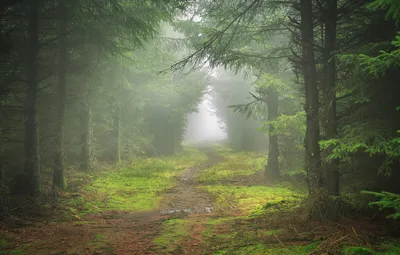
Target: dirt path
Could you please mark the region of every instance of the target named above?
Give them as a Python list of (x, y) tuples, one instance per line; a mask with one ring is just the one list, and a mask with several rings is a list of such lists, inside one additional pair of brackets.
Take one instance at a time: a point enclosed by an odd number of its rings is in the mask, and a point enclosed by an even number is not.
[(202, 170), (210, 167), (220, 161), (222, 159), (209, 148), (201, 148), (203, 152), (207, 155), (208, 159), (207, 163), (203, 165), (188, 168), (182, 175), (178, 177), (176, 186), (165, 194), (161, 202), (160, 207), (162, 214), (181, 213), (195, 214), (202, 213), (210, 213), (213, 209), (213, 203), (212, 199), (208, 193), (199, 189), (196, 182), (195, 177), (198, 172)]
[[(164, 194), (160, 204), (159, 210), (150, 212), (118, 211), (90, 214), (78, 221), (45, 223), (39, 223), (33, 226), (8, 230), (6, 234), (18, 243), (13, 249), (22, 251), (14, 254), (45, 255), (98, 255), (102, 254), (113, 255), (158, 254), (199, 254), (191, 247), (197, 247), (201, 241), (197, 234), (201, 233), (204, 217), (199, 217), (199, 215), (212, 213), (213, 202), (209, 194), (197, 188), (195, 177), (196, 173), (220, 161), (212, 150), (203, 148), (209, 159), (207, 163), (201, 166), (189, 167), (177, 180), (176, 186)], [(185, 250), (192, 249), (190, 253), (179, 249), (172, 252), (159, 251), (153, 241), (163, 230), (163, 222), (174, 217), (198, 217), (198, 224), (194, 224), (190, 236), (183, 245)]]

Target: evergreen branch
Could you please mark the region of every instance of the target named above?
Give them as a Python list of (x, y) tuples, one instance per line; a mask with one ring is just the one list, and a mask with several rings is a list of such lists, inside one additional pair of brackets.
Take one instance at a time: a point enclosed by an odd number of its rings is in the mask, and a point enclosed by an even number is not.
[(218, 32), (211, 38), (207, 41), (198, 49), (185, 58), (174, 64), (165, 70), (161, 71), (161, 73), (172, 71), (180, 70), (186, 67), (189, 63), (194, 62), (194, 66), (200, 62), (206, 50), (210, 48), (215, 42), (219, 41), (222, 37), (236, 22), (240, 20), (243, 15), (244, 15), (255, 6), (259, 3), (263, 1), (264, 0), (253, 0), (253, 2), (244, 10), (240, 13), (227, 24), (222, 30)]

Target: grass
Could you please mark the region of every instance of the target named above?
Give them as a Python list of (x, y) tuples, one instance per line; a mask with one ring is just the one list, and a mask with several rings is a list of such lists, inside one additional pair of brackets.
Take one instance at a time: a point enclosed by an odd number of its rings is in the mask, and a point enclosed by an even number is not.
[(215, 146), (218, 155), (225, 159), (200, 173), (197, 178), (202, 185), (201, 188), (212, 194), (216, 199), (216, 207), (226, 209), (234, 207), (246, 214), (254, 213), (263, 209), (281, 208), (284, 206), (288, 209), (295, 209), (299, 201), (304, 198), (303, 194), (295, 190), (290, 184), (286, 183), (272, 186), (258, 185), (252, 185), (243, 181), (248, 176), (258, 174), (257, 179), (266, 162), (264, 153), (244, 152), (233, 152), (229, 149), (222, 146)]
[(279, 204), (285, 206), (287, 210), (295, 209), (299, 202), (304, 196), (301, 194), (288, 187), (280, 186), (253, 186), (249, 187), (245, 186), (235, 186), (214, 185), (202, 186), (202, 188), (212, 194), (216, 197), (216, 208), (229, 208), (234, 207), (248, 214), (255, 213), (263, 208), (268, 209), (273, 207), (278, 208)]
[(373, 249), (372, 248), (356, 246), (354, 247), (344, 247), (343, 250), (343, 254), (346, 255), (396, 255), (400, 254), (400, 246), (399, 242), (395, 243), (390, 243), (386, 242), (386, 243), (381, 244)]
[[(215, 199), (214, 206), (220, 214), (217, 218), (208, 218), (202, 233), (203, 245), (207, 251), (211, 251), (215, 254), (272, 254), (308, 254), (318, 247), (318, 243), (293, 244), (283, 247), (275, 237), (285, 233), (284, 229), (270, 229), (259, 225), (258, 221), (265, 221), (267, 213), (283, 211), (288, 212), (296, 209), (305, 196), (288, 183), (267, 186), (259, 180), (266, 162), (264, 153), (235, 152), (222, 146), (218, 146), (214, 148), (218, 155), (223, 158), (220, 162), (200, 173), (197, 178), (201, 184), (200, 188), (210, 193)], [(273, 244), (264, 244), (265, 240), (273, 240)]]
[(207, 160), (206, 156), (198, 150), (189, 147), (183, 152), (172, 157), (156, 158), (138, 159), (133, 163), (122, 167), (101, 172), (94, 176), (91, 185), (85, 186), (80, 194), (73, 194), (73, 197), (66, 204), (65, 215), (64, 219), (78, 219), (88, 213), (121, 210), (144, 211), (150, 211), (157, 208), (163, 192), (173, 187), (175, 183), (175, 177), (182, 173), (187, 167), (200, 164)]
[(22, 255), (26, 254), (25, 251), (26, 248), (29, 247), (29, 244), (26, 244), (20, 245), (20, 247), (9, 249), (12, 242), (10, 241), (12, 241), (7, 235), (3, 235), (5, 236), (0, 237), (0, 255)]
[(217, 155), (223, 157), (224, 160), (209, 168), (203, 171), (197, 176), (197, 180), (202, 183), (210, 184), (215, 183), (220, 183), (223, 181), (234, 181), (238, 179), (238, 177), (249, 176), (260, 172), (263, 168), (266, 163), (265, 155), (258, 153), (242, 152), (238, 152), (234, 153), (228, 149), (224, 149), (223, 147), (217, 147)]
[(157, 247), (158, 249), (167, 251), (168, 252), (172, 252), (179, 248), (180, 241), (189, 236), (190, 225), (188, 221), (183, 219), (170, 219), (163, 224), (163, 231), (153, 242)]
[(8, 246), (8, 240), (4, 239), (0, 239), (0, 255), (23, 255), (27, 254), (25, 250), (29, 248), (29, 244), (28, 244), (20, 245), (22, 246), (10, 250), (7, 246)]
[(268, 245), (260, 244), (241, 247), (240, 248), (223, 250), (215, 252), (214, 255), (223, 255), (227, 254), (242, 255), (251, 255), (249, 254), (258, 255), (262, 254), (275, 255), (283, 255), (281, 254), (290, 255), (308, 255), (318, 247), (318, 243), (312, 243), (307, 245), (301, 246), (287, 246), (289, 247), (281, 246), (276, 246), (276, 247)]
[(236, 254), (240, 255), (255, 254), (269, 254), (273, 255), (288, 254), (295, 254), (306, 255), (318, 248), (319, 242), (303, 243), (299, 244), (293, 243), (285, 243), (280, 241), (280, 238), (285, 237), (286, 233), (284, 229), (266, 229), (262, 222), (258, 222), (259, 217), (240, 216), (238, 217), (230, 217), (214, 219), (210, 219), (206, 226), (206, 231), (203, 232), (203, 237), (204, 243), (208, 250), (214, 252), (211, 254)]
[[(148, 242), (156, 246), (155, 250), (160, 254), (182, 254), (189, 249), (200, 249), (206, 254), (220, 255), (225, 254), (250, 255), (266, 254), (307, 255), (319, 249), (323, 250), (327, 242), (334, 243), (342, 255), (400, 255), (400, 248), (395, 241), (386, 240), (385, 243), (375, 244), (370, 247), (362, 247), (368, 242), (361, 242), (362, 233), (353, 229), (350, 232), (346, 230), (335, 236), (331, 235), (332, 228), (339, 228), (333, 224), (331, 229), (328, 222), (317, 225), (321, 232), (315, 233), (311, 221), (298, 222), (301, 215), (293, 214), (307, 194), (300, 192), (288, 183), (283, 183), (267, 186), (262, 173), (265, 162), (265, 154), (259, 153), (234, 152), (222, 146), (215, 146), (215, 151), (221, 158), (219, 163), (199, 172), (196, 177), (200, 184), (197, 186), (215, 198), (214, 210), (211, 214), (195, 215), (186, 215), (179, 218), (171, 218), (162, 222), (162, 230), (156, 237), (150, 236)], [(176, 177), (187, 168), (205, 163), (208, 159), (203, 153), (192, 147), (187, 147), (184, 152), (172, 157), (138, 159), (133, 163), (116, 168), (98, 172), (88, 175), (77, 173), (70, 177), (69, 186), (73, 187), (80, 183), (84, 183), (79, 193), (66, 192), (64, 219), (75, 219), (74, 226), (82, 226), (92, 222), (79, 219), (83, 215), (93, 212), (118, 211), (124, 210), (139, 211), (151, 211), (156, 210), (164, 193), (176, 185)], [(108, 238), (107, 232), (95, 232), (86, 247), (96, 254), (113, 254), (113, 246), (106, 243), (113, 240)], [(29, 247), (21, 246), (17, 249), (5, 251), (9, 246), (10, 240), (0, 237), (0, 254), (29, 254)], [(341, 240), (342, 236), (356, 235), (355, 242), (350, 238)], [(340, 240), (345, 246), (334, 240)]]

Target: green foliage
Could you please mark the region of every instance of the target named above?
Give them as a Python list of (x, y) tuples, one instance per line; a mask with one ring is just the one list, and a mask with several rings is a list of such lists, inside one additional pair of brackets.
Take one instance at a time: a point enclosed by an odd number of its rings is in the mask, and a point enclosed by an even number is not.
[(361, 64), (369, 73), (375, 77), (383, 76), (389, 68), (394, 67), (400, 67), (400, 33), (391, 44), (396, 48), (390, 52), (381, 50), (379, 56), (373, 57), (363, 54), (359, 54), (359, 60)]
[(277, 134), (280, 150), (280, 159), (279, 157), (280, 168), (283, 175), (296, 175), (305, 173), (303, 168), (304, 158), (304, 143), (306, 127), (305, 122), (305, 111), (299, 111), (292, 114), (280, 114), (276, 120), (272, 121), (267, 121), (263, 122), (261, 129), (265, 132), (269, 129), (269, 126), (271, 123), (274, 129), (273, 134)]
[(212, 88), (211, 92), (212, 102), (215, 108), (217, 117), (224, 123), (230, 145), (234, 150), (241, 151), (245, 151), (262, 149), (267, 146), (267, 140), (264, 134), (255, 132), (253, 131), (260, 126), (261, 122), (255, 118), (249, 118), (251, 114), (248, 114), (247, 118), (240, 113), (235, 112), (230, 105), (246, 104), (249, 102), (250, 92), (254, 91), (251, 79), (245, 79), (226, 70), (218, 69), (218, 79), (213, 80), (211, 84)]
[(369, 205), (374, 207), (378, 207), (381, 210), (390, 209), (394, 209), (395, 211), (396, 212), (388, 216), (388, 218), (399, 219), (400, 219), (400, 195), (384, 191), (380, 192), (363, 191), (362, 194), (372, 195), (376, 197), (379, 201), (370, 202)]
[(379, 10), (379, 9), (387, 11), (386, 16), (386, 18), (389, 18), (394, 19), (398, 21), (400, 21), (400, 5), (399, 1), (395, 0), (375, 0), (373, 1), (367, 5), (367, 7), (373, 10)]
[(293, 115), (282, 114), (274, 121), (263, 122), (263, 130), (265, 130), (269, 124), (272, 124), (274, 128), (274, 134), (281, 136), (290, 136), (294, 139), (297, 139), (296, 145), (302, 145), (304, 140), (304, 134), (306, 129), (305, 122), (305, 112), (300, 111)]
[(328, 156), (328, 160), (338, 159), (344, 161), (350, 161), (355, 153), (362, 151), (368, 153), (371, 157), (377, 155), (384, 155), (386, 158), (379, 170), (380, 173), (390, 174), (392, 162), (400, 157), (400, 137), (395, 137), (389, 140), (381, 133), (375, 132), (362, 132), (362, 128), (352, 128), (348, 127), (344, 132), (344, 137), (340, 139), (333, 139), (322, 141), (320, 141), (321, 149), (326, 149), (332, 146), (333, 148), (332, 153)]
[[(256, 88), (257, 93), (261, 95), (265, 94), (265, 90), (268, 88), (272, 88), (277, 94), (285, 96), (288, 95), (292, 92), (292, 88), (280, 78), (276, 76), (276, 74), (267, 73), (263, 73), (254, 83), (254, 87)], [(266, 100), (268, 100), (267, 97)]]

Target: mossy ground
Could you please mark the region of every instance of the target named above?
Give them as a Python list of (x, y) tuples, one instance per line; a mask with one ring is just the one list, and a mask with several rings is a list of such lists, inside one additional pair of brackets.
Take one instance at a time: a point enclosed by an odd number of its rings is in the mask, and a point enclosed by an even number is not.
[(176, 177), (182, 173), (188, 167), (204, 163), (208, 159), (205, 155), (194, 148), (188, 147), (182, 152), (172, 157), (138, 159), (133, 163), (120, 167), (106, 170), (89, 177), (93, 181), (82, 189), (80, 193), (67, 194), (69, 198), (66, 203), (65, 214), (65, 219), (68, 220), (72, 218), (77, 219), (89, 213), (112, 211), (151, 211), (157, 209), (161, 198), (165, 191), (172, 188), (176, 181)]
[[(234, 152), (223, 146), (214, 146), (211, 151), (201, 151), (194, 148), (188, 148), (180, 154), (173, 157), (146, 159), (138, 159), (133, 163), (96, 172), (89, 175), (71, 171), (69, 178), (69, 191), (61, 192), (61, 205), (58, 209), (63, 215), (55, 220), (29, 227), (20, 228), (17, 232), (8, 232), (0, 231), (0, 255), (10, 254), (31, 255), (54, 254), (108, 254), (112, 255), (133, 254), (226, 254), (249, 255), (264, 254), (275, 255), (286, 254), (290, 255), (323, 254), (362, 255), (400, 255), (399, 239), (384, 237), (384, 231), (369, 221), (357, 218), (341, 222), (316, 222), (305, 219), (302, 214), (301, 206), (306, 194), (288, 183), (268, 183), (263, 174), (263, 169), (266, 162), (264, 153)], [(199, 165), (208, 166), (194, 173), (194, 179), (183, 185), (193, 185), (190, 197), (196, 190), (201, 193), (201, 198), (209, 196), (213, 208), (211, 212), (188, 214), (184, 213), (164, 216), (148, 213), (159, 210), (160, 204), (170, 197), (166, 193), (177, 192), (176, 185), (183, 184), (181, 178), (177, 178), (185, 171)], [(180, 193), (171, 197), (175, 199), (184, 196)], [(370, 231), (378, 231), (373, 236)]]
[[(326, 252), (334, 252), (331, 254), (356, 255), (390, 255), (399, 254), (396, 239), (390, 241), (386, 248), (379, 244), (371, 248), (362, 248), (369, 251), (369, 253), (360, 253), (361, 248), (345, 246), (346, 242), (367, 245), (361, 238), (362, 228), (358, 234), (353, 233), (353, 227), (337, 230), (337, 223), (325, 222), (326, 226), (321, 227), (317, 221), (307, 226), (307, 220), (303, 218), (299, 209), (306, 194), (289, 183), (279, 183), (266, 185), (262, 170), (265, 163), (265, 153), (252, 153), (234, 152), (222, 146), (217, 146), (213, 148), (221, 159), (218, 163), (200, 172), (196, 177), (198, 187), (210, 193), (214, 200), (214, 213), (207, 215), (194, 215), (177, 220), (167, 221), (164, 225), (164, 230), (155, 241), (159, 248), (184, 254), (235, 254), (239, 255), (256, 254), (267, 254), (271, 255), (290, 254), (302, 255), (313, 254), (329, 254)], [(194, 242), (200, 239), (195, 248), (185, 248), (185, 241)], [(314, 232), (314, 230), (319, 228), (323, 230)], [(359, 220), (354, 223), (363, 224)]]
[(400, 244), (396, 244), (385, 242), (372, 248), (370, 247), (362, 247), (358, 246), (350, 247), (344, 247), (342, 251), (344, 255), (396, 255), (400, 254)]
[[(265, 153), (234, 152), (224, 147), (215, 147), (214, 149), (220, 159), (218, 163), (200, 172), (196, 177), (198, 187), (208, 192), (214, 199), (214, 213), (207, 215), (196, 215), (179, 220), (179, 231), (174, 231), (178, 235), (171, 234), (169, 222), (165, 224), (164, 231), (156, 240), (157, 245), (161, 243), (160, 248), (169, 243), (169, 250), (176, 250), (179, 243), (185, 243), (181, 240), (195, 234), (191, 230), (195, 229), (201, 237), (200, 249), (194, 250), (195, 254), (281, 254), (285, 251), (290, 251), (295, 254), (307, 254), (317, 246), (314, 242), (303, 244), (290, 244), (286, 247), (282, 247), (279, 243), (275, 241), (271, 244), (264, 244), (266, 238), (275, 239), (276, 235), (283, 233), (281, 229), (268, 229), (258, 225), (261, 216), (264, 220), (266, 212), (274, 212), (282, 210), (289, 211), (295, 210), (304, 196), (301, 192), (297, 191), (289, 183), (283, 183), (272, 186), (266, 186), (262, 170), (265, 163)], [(201, 228), (195, 228), (196, 224), (202, 224)], [(182, 249), (188, 254), (189, 250)]]

